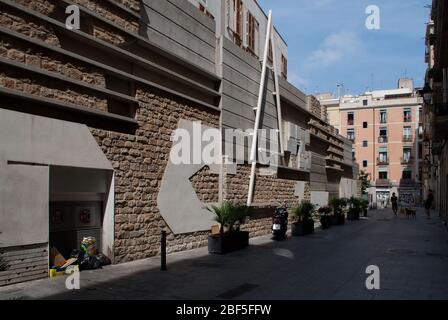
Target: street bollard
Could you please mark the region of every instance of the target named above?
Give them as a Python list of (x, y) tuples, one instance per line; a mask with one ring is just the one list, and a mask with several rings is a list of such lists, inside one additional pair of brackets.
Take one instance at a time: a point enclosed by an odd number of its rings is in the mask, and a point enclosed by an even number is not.
[(167, 270), (166, 265), (166, 231), (162, 231), (161, 238), (161, 271), (165, 271)]

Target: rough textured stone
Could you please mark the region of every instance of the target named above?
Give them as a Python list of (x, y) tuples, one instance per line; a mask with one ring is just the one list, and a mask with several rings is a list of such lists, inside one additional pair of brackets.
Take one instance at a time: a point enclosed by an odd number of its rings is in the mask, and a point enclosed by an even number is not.
[(43, 22), (33, 18), (31, 18), (20, 13), (16, 13), (12, 14), (0, 8), (0, 25), (9, 29), (33, 38), (38, 39), (47, 43), (48, 44), (56, 46), (60, 46), (59, 40), (54, 31), (52, 27)]
[(26, 77), (22, 76), (16, 71), (4, 68), (0, 74), (0, 85), (6, 88), (22, 91), (28, 94), (55, 99), (65, 102), (74, 104), (85, 107), (103, 111), (107, 111), (107, 100), (90, 95), (88, 95), (78, 90), (73, 89), (69, 89), (69, 86), (63, 86), (60, 82), (52, 80), (47, 80), (43, 81), (40, 77)]
[[(139, 126), (135, 134), (125, 134), (95, 129), (91, 130), (108, 159), (114, 164), (116, 181), (115, 198), (115, 257), (117, 262), (121, 262), (143, 258), (158, 254), (160, 245), (160, 234), (162, 230), (168, 230), (168, 251), (172, 252), (200, 247), (207, 244), (208, 231), (191, 234), (173, 235), (161, 216), (157, 207), (157, 196), (165, 169), (167, 165), (172, 143), (170, 139), (172, 132), (177, 128), (179, 119), (186, 119), (192, 121), (200, 121), (205, 125), (212, 127), (219, 127), (219, 113), (178, 103), (172, 99), (159, 96), (144, 88), (137, 88), (136, 98), (140, 101), (136, 116)], [(205, 169), (192, 178), (194, 185), (204, 187), (198, 193), (199, 199), (217, 199), (218, 177), (209, 174), (209, 170)]]
[(6, 37), (0, 41), (0, 56), (35, 67), (43, 69), (51, 72), (60, 73), (70, 78), (98, 86), (105, 87), (105, 77), (100, 72), (89, 66), (60, 55), (39, 50), (32, 48), (23, 43)]
[(209, 167), (205, 167), (198, 172), (192, 177), (190, 179), (198, 197), (203, 203), (217, 203), (219, 200), (219, 175), (211, 174)]

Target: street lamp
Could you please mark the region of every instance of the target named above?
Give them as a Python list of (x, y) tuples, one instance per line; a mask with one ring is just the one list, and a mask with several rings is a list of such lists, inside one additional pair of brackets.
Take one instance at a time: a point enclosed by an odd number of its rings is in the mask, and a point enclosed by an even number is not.
[(428, 105), (431, 103), (432, 99), (433, 90), (431, 88), (428, 84), (429, 83), (426, 83), (424, 88), (417, 91), (421, 97), (423, 97), (424, 102)]

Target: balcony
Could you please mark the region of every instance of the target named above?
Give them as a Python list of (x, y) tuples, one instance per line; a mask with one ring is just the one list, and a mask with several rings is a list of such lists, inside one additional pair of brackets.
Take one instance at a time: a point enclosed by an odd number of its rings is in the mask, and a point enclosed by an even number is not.
[(403, 139), (402, 141), (406, 143), (408, 143), (413, 142), (413, 138), (412, 135), (405, 135), (404, 134)]
[(352, 126), (354, 125), (354, 120), (352, 119), (348, 119), (347, 121), (347, 125)]
[(389, 187), (390, 185), (391, 184), (389, 179), (377, 179), (376, 182), (376, 186), (379, 187)]
[(412, 157), (401, 157), (401, 164), (404, 165), (413, 164), (414, 162), (414, 157), (410, 156)]
[(412, 122), (412, 116), (404, 116), (403, 121), (403, 122), (407, 123)]
[(382, 124), (387, 124), (387, 117), (381, 117), (379, 121), (381, 125)]
[(415, 179), (400, 179), (400, 186), (411, 186), (415, 185), (416, 182)]
[(448, 116), (448, 103), (446, 104), (437, 104), (433, 105), (433, 111), (435, 116), (439, 116), (443, 117), (444, 116)]
[(389, 160), (388, 157), (378, 157), (377, 160), (377, 164), (380, 165), (387, 165), (389, 164)]
[(388, 143), (388, 136), (379, 136), (378, 139), (378, 143)]
[(447, 137), (448, 133), (448, 104), (446, 103), (444, 104), (434, 104), (432, 107), (433, 115), (434, 113), (433, 120), (433, 130), (432, 132), (434, 141), (441, 141), (443, 140)]

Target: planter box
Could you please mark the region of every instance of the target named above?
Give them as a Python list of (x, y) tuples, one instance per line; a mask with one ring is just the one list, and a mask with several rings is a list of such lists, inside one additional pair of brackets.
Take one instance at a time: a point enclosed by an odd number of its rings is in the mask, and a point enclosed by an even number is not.
[(360, 216), (360, 213), (358, 212), (353, 211), (349, 211), (347, 215), (347, 219), (350, 220), (359, 220)]
[(293, 223), (291, 229), (291, 235), (294, 236), (303, 236), (311, 234), (314, 232), (314, 222), (312, 219), (311, 221), (302, 223)]
[(322, 229), (326, 229), (330, 228), (331, 224), (331, 218), (329, 217), (321, 217), (320, 220), (322, 228)]
[(340, 226), (345, 224), (345, 215), (338, 215), (336, 216), (332, 216), (330, 217), (331, 225)]
[(224, 254), (243, 249), (249, 246), (249, 232), (239, 231), (221, 235), (210, 235), (208, 238), (208, 247), (209, 253), (214, 254)]

